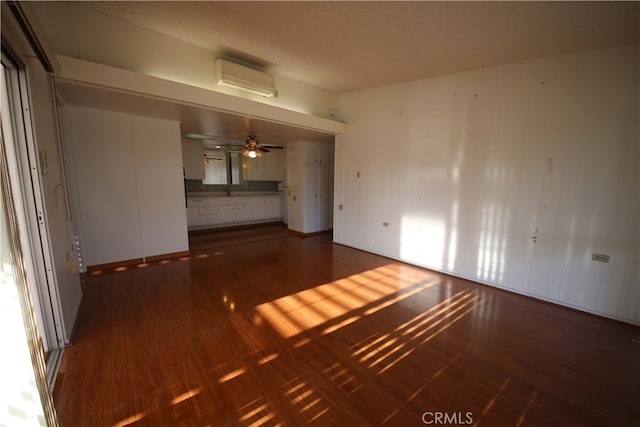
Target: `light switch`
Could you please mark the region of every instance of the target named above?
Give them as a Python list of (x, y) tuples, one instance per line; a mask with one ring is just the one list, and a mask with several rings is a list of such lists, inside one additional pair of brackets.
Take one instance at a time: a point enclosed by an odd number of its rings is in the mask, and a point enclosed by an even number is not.
[(39, 153), (41, 172), (42, 175), (47, 175), (48, 173), (48, 167), (47, 152), (43, 150), (42, 149)]

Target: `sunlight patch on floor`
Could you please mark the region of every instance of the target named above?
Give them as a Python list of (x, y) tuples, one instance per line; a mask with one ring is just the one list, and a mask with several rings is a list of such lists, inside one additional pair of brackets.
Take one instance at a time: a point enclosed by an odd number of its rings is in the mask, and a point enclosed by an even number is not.
[(243, 406), (238, 410), (241, 414), (238, 419), (243, 425), (247, 425), (249, 427), (256, 427), (264, 425), (268, 421), (273, 420), (276, 416), (274, 412), (264, 400), (263, 398), (259, 398)]
[(146, 416), (147, 412), (143, 410), (143, 412), (138, 413), (127, 418), (113, 425), (113, 427), (125, 427), (135, 423), (141, 420)]
[(178, 396), (171, 400), (170, 404), (175, 405), (185, 401), (201, 393), (202, 387), (198, 387), (196, 388), (188, 391)]
[(507, 378), (501, 385), (496, 393), (491, 399), (485, 407), (482, 412), (483, 416), (487, 414), (495, 404), (499, 397), (504, 391), (510, 382), (511, 378)]
[(284, 394), (289, 400), (292, 405), (297, 408), (298, 412), (300, 414), (310, 418), (309, 422), (317, 419), (329, 410), (331, 408), (325, 404), (314, 388), (305, 381), (300, 380), (296, 378), (283, 386), (285, 389)]
[(357, 379), (356, 375), (351, 374), (347, 369), (338, 362), (333, 364), (322, 372), (329, 377), (328, 378), (342, 390), (346, 391), (348, 394), (352, 394), (364, 385)]
[(225, 375), (218, 380), (218, 383), (221, 384), (231, 380), (245, 373), (246, 373), (246, 369), (242, 368), (235, 370)]
[(258, 365), (263, 365), (279, 357), (279, 354), (277, 353), (272, 353), (258, 360)]
[(538, 396), (538, 391), (534, 390), (531, 395), (528, 401), (527, 406), (523, 412), (518, 419), (517, 424), (516, 422), (516, 427), (518, 427), (522, 426), (528, 414), (532, 408), (536, 401)]
[[(416, 274), (416, 270), (387, 265), (292, 294), (258, 306), (256, 310), (282, 337), (288, 338), (347, 315), (356, 310), (368, 308), (363, 314), (367, 315), (407, 298), (435, 284), (436, 280), (426, 281), (434, 276), (427, 272)], [(334, 325), (327, 326), (321, 334), (327, 334), (358, 320), (362, 315), (355, 314), (339, 321)]]
[(478, 297), (473, 295), (472, 291), (461, 291), (395, 328), (392, 332), (377, 336), (372, 336), (369, 340), (354, 346), (351, 354), (356, 360), (371, 369), (378, 369), (378, 374), (382, 374), (410, 355), (420, 346), (429, 341), (475, 309)]

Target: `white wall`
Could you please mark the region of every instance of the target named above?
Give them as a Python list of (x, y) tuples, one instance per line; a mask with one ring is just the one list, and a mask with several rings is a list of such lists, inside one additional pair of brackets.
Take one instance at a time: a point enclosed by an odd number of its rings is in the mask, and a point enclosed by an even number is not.
[[(639, 97), (638, 46), (632, 46), (511, 64), (346, 94), (341, 97), (340, 109), (349, 125), (348, 132), (336, 138), (335, 205), (344, 204), (344, 211), (335, 211), (334, 238), (337, 242), (511, 290), (640, 324), (639, 243)], [(592, 261), (593, 252), (611, 255), (609, 264)]]
[(216, 85), (215, 62), (216, 58), (214, 52), (132, 24), (71, 4), (61, 5), (35, 1), (34, 6), (46, 35), (57, 54), (85, 60), (228, 94), (247, 98), (255, 101), (325, 118), (329, 118), (329, 108), (335, 108), (338, 102), (338, 94), (295, 80), (283, 75), (276, 75), (277, 97), (267, 98)]

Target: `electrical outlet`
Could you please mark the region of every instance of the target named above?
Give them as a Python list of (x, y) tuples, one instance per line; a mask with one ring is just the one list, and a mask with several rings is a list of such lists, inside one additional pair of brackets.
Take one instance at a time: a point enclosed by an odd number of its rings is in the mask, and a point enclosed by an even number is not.
[(357, 171), (356, 176), (358, 178), (360, 178), (361, 173), (359, 172), (361, 171)]
[(385, 227), (389, 227), (389, 222), (386, 222), (386, 221), (382, 223), (382, 226)]
[(610, 259), (610, 256), (605, 254), (592, 253), (592, 260), (595, 261), (606, 263), (608, 263)]
[(338, 206), (338, 210), (342, 211), (343, 209), (343, 204), (339, 204)]

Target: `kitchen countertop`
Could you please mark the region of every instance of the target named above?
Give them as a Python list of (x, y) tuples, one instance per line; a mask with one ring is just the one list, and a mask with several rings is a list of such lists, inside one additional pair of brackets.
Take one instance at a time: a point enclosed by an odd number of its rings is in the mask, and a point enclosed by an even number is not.
[[(283, 192), (273, 191), (231, 191), (230, 196), (236, 197), (251, 196), (281, 196)], [(192, 198), (215, 197), (229, 197), (223, 190), (218, 192), (188, 192), (186, 196)]]

